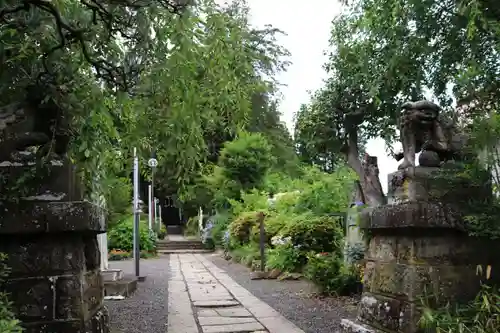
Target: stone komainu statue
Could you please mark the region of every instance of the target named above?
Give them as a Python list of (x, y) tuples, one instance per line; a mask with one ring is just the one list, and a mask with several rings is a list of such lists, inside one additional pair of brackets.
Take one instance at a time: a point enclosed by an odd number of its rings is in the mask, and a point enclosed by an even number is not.
[(403, 112), (400, 119), (400, 135), (403, 148), (403, 152), (395, 156), (397, 161), (404, 160), (399, 166), (399, 169), (415, 166), (415, 157), (416, 153), (421, 152), (419, 159), (420, 166), (429, 167), (439, 167), (442, 163), (450, 160), (461, 161), (465, 160), (469, 154), (465, 149), (468, 138), (466, 134), (460, 133), (456, 127), (450, 119), (446, 119), (440, 115), (441, 108), (433, 102), (425, 101), (410, 102), (406, 103), (402, 106)]
[(26, 97), (23, 102), (11, 104), (4, 107), (0, 107), (0, 161), (10, 160), (15, 157), (18, 152), (26, 151), (31, 147), (38, 147), (37, 155), (42, 156), (52, 153), (59, 155), (64, 155), (67, 151), (70, 136), (69, 136), (67, 124), (62, 110), (52, 98), (46, 98), (46, 89), (38, 85), (32, 85), (26, 89)]

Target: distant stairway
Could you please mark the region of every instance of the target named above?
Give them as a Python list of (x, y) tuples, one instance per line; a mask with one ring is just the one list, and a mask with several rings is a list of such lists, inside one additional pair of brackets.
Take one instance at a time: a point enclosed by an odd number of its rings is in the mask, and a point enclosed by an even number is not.
[(183, 233), (183, 227), (180, 225), (169, 225), (165, 228), (167, 229), (167, 234), (170, 235), (182, 235)]
[(212, 251), (204, 249), (203, 243), (199, 239), (191, 238), (187, 238), (181, 235), (176, 235), (168, 234), (165, 240), (157, 241), (157, 247), (158, 253), (163, 254), (186, 253), (207, 253)]

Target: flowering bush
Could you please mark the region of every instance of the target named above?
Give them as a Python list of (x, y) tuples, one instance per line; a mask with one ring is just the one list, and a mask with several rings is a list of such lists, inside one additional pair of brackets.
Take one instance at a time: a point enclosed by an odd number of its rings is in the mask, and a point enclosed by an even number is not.
[(127, 259), (132, 257), (132, 256), (131, 252), (126, 251), (118, 249), (111, 249), (113, 250), (109, 251), (108, 258), (108, 260), (114, 261), (118, 261)]
[(299, 271), (305, 264), (307, 260), (307, 258), (297, 247), (290, 244), (283, 244), (275, 246), (275, 248), (267, 251), (267, 267), (271, 269), (278, 269), (282, 271), (291, 272)]
[(212, 235), (212, 230), (214, 226), (213, 222), (211, 221), (209, 221), (202, 231), (201, 239), (203, 244), (204, 244), (205, 248), (209, 249), (213, 249), (215, 246), (215, 244)]

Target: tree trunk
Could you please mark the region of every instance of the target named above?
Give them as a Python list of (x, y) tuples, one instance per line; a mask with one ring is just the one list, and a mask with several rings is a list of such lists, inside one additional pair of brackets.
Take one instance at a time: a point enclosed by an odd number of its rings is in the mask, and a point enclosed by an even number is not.
[(379, 172), (377, 160), (377, 157), (365, 154), (365, 160), (361, 162), (359, 155), (358, 143), (357, 126), (352, 126), (348, 133), (347, 146), (345, 152), (348, 165), (356, 172), (359, 177), (359, 186), (362, 196), (361, 196), (364, 203), (369, 206), (374, 207), (386, 204), (387, 200), (383, 192), (379, 177)]

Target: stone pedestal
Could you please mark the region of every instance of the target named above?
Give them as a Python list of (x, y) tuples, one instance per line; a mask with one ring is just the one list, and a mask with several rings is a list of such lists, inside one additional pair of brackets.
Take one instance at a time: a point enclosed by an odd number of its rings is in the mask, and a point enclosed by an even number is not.
[[(343, 332), (397, 332), (412, 333), (419, 332), (418, 321), (421, 316), (422, 301), (426, 300), (431, 307), (439, 307), (449, 303), (472, 300), (479, 290), (481, 277), (477, 276), (477, 265), (500, 265), (500, 259), (497, 254), (500, 249), (499, 243), (467, 236), (464, 226), (464, 199), (480, 195), (491, 195), (487, 188), (463, 183), (459, 186), (451, 181), (454, 179), (458, 181), (459, 177), (447, 179), (450, 174), (443, 176), (428, 168), (417, 167), (397, 172), (389, 176), (389, 185), (392, 204), (365, 211), (362, 215), (362, 227), (368, 229), (371, 236), (366, 256), (366, 262), (363, 295), (359, 306), (357, 322), (342, 320)], [(499, 279), (498, 273), (492, 279)]]
[(101, 222), (101, 208), (82, 199), (79, 180), (73, 167), (69, 164), (62, 161), (52, 161), (50, 166), (41, 170), (34, 167), (34, 163), (24, 161), (0, 162), (0, 192), (4, 196), (0, 202), (0, 251), (8, 255), (7, 265), (11, 268), (11, 274), (3, 287), (9, 292), (16, 317), (21, 321), (26, 333), (108, 333), (108, 316), (103, 304), (104, 291), (102, 278), (100, 274), (100, 253), (96, 235), (105, 232), (105, 226)]

